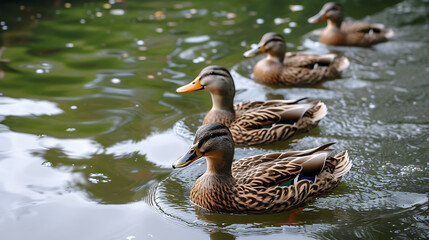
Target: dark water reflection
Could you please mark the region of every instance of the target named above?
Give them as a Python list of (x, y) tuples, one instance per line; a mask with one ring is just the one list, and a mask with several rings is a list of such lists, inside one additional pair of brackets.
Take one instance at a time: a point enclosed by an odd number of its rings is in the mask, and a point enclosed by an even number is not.
[[(429, 114), (429, 68), (428, 1), (341, 1), (349, 18), (385, 23), (394, 29), (396, 34), (394, 40), (368, 49), (324, 46), (318, 43), (314, 30), (324, 25), (308, 25), (306, 19), (318, 11), (323, 1), (286, 2), (282, 1), (121, 1), (30, 1), (0, 2), (0, 239), (208, 239), (354, 239), (427, 239), (429, 230), (428, 204)], [(236, 101), (311, 97), (327, 103), (329, 113), (312, 132), (287, 141), (260, 147), (236, 148), (236, 158), (286, 149), (304, 149), (334, 141), (337, 150), (348, 149), (355, 165), (335, 190), (305, 205), (303, 209), (274, 214), (252, 216), (215, 214), (202, 210), (190, 202), (189, 191), (194, 181), (206, 168), (203, 160), (184, 169), (172, 171), (169, 165), (186, 150), (211, 103), (208, 93), (175, 94), (175, 88), (192, 80), (206, 64), (223, 65), (231, 70), (237, 89)], [(348, 57), (352, 63), (340, 79), (326, 82), (319, 86), (307, 88), (281, 88), (262, 85), (250, 80), (252, 67), (259, 59), (243, 59), (241, 54), (267, 31), (284, 32), (290, 51), (331, 52)], [(302, 11), (290, 11), (290, 4), (303, 5)]]

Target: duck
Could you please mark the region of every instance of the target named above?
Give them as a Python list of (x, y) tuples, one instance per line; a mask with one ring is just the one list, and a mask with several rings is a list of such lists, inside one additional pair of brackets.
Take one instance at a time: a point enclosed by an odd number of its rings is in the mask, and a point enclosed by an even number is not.
[(323, 193), (336, 187), (342, 178), (351, 168), (352, 163), (346, 150), (331, 157), (333, 150), (328, 148), (335, 143), (329, 143), (315, 148), (298, 151), (280, 152), (251, 156), (234, 161), (234, 143), (232, 135), (228, 128), (220, 123), (207, 123), (198, 129), (192, 144), (188, 151), (171, 164), (174, 169), (186, 167), (198, 159), (205, 157), (207, 163), (206, 172), (196, 180), (190, 191), (190, 198), (192, 202), (206, 210), (213, 212), (235, 214), (252, 214), (275, 213), (287, 210), (301, 205)]
[(394, 36), (394, 31), (391, 29), (385, 29), (384, 24), (373, 24), (362, 22), (355, 22), (343, 21), (343, 9), (340, 4), (328, 1), (316, 15), (308, 19), (308, 23), (318, 23), (323, 21), (327, 21), (327, 27), (322, 32), (320, 36), (320, 42), (328, 45), (345, 46), (371, 47), (372, 45), (386, 41)]
[(348, 67), (350, 63), (346, 57), (339, 57), (335, 54), (317, 54), (294, 52), (286, 52), (286, 46), (284, 37), (280, 34), (273, 32), (269, 32), (263, 35), (258, 45), (247, 51), (243, 55), (248, 58), (267, 53), (267, 57), (261, 60), (254, 66), (253, 73), (253, 80), (271, 85), (292, 86), (296, 86), (315, 85), (327, 80), (336, 78), (340, 76), (342, 71)]
[(319, 122), (327, 113), (327, 108), (325, 104), (317, 100), (306, 103), (299, 103), (306, 98), (292, 100), (245, 101), (234, 104), (235, 88), (233, 79), (229, 71), (225, 67), (213, 65), (205, 67), (193, 81), (183, 86), (176, 89), (176, 93), (183, 93), (200, 90), (208, 91), (211, 95), (212, 101), (212, 107), (203, 120), (203, 124), (214, 122), (219, 122), (229, 127), (235, 143), (239, 145), (253, 145), (266, 144), (287, 139), (297, 134), (304, 133), (309, 131), (317, 126)]

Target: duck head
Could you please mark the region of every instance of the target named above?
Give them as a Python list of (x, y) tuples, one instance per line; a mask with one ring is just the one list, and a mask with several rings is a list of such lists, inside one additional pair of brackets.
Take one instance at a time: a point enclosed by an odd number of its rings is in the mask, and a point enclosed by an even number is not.
[(202, 157), (206, 157), (207, 161), (207, 173), (222, 174), (231, 175), (231, 169), (234, 152), (234, 144), (231, 133), (227, 127), (220, 123), (209, 123), (201, 126), (197, 131), (192, 145), (188, 151), (181, 157), (172, 164), (172, 168), (181, 168), (189, 165), (196, 160)]
[(214, 108), (225, 109), (232, 109), (233, 105), (233, 99), (235, 95), (235, 86), (232, 77), (230, 73), (226, 68), (219, 66), (208, 66), (202, 70), (196, 78), (190, 83), (178, 88), (175, 92), (182, 93), (189, 92), (199, 90), (205, 90), (209, 91), (212, 96), (213, 106)]
[(257, 46), (249, 50), (244, 53), (244, 57), (253, 57), (259, 55), (259, 54), (268, 53), (269, 56), (279, 58), (282, 62), (286, 51), (286, 47), (285, 40), (283, 36), (277, 33), (273, 32), (269, 32), (269, 33), (264, 34), (259, 43)]
[(333, 23), (339, 27), (340, 27), (341, 23), (343, 20), (343, 10), (341, 5), (337, 3), (331, 2), (325, 3), (321, 10), (317, 14), (310, 18), (308, 20), (309, 23), (318, 23), (323, 21), (327, 21)]

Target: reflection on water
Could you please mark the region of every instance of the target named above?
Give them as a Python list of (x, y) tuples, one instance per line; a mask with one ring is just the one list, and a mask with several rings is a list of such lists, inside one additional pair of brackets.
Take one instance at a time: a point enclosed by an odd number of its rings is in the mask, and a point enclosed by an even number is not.
[[(65, 2), (56, 0), (20, 3), (1, 1), (0, 41), (0, 239), (167, 239), (172, 238), (209, 239), (334, 239), (429, 238), (428, 199), (429, 119), (428, 65), (428, 2), (415, 0), (393, 1), (343, 1), (345, 13), (351, 19), (385, 23), (396, 31), (394, 40), (366, 49), (351, 47), (331, 47), (318, 43), (317, 30), (325, 25), (309, 25), (306, 21), (325, 1), (303, 1), (297, 5), (276, 1), (190, 1), (186, 2), (119, 0), (93, 2), (84, 0)], [(337, 142), (336, 149), (348, 149), (355, 165), (335, 190), (305, 205), (302, 211), (292, 210), (284, 213), (252, 216), (208, 213), (190, 202), (189, 193), (192, 184), (205, 169), (204, 159), (184, 169), (171, 171), (170, 164), (186, 150), (204, 115), (211, 107), (210, 96), (201, 92), (179, 95), (174, 90), (192, 79), (208, 64), (222, 65), (230, 69), (237, 89), (235, 101), (302, 98), (319, 99), (328, 105), (328, 114), (312, 132), (287, 141), (263, 146), (236, 148), (235, 158), (291, 149), (306, 149), (329, 142)], [(352, 64), (340, 77), (316, 87), (296, 88), (271, 87), (251, 81), (252, 67), (260, 58), (243, 59), (242, 54), (267, 31), (284, 33), (290, 51), (333, 53), (346, 56)]]

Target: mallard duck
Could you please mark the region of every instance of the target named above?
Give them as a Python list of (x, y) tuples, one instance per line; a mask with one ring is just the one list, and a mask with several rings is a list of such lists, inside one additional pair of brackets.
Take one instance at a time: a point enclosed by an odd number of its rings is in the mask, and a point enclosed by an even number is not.
[(322, 8), (318, 14), (308, 19), (308, 23), (317, 23), (326, 20), (328, 23), (326, 28), (322, 32), (320, 36), (320, 42), (330, 45), (357, 46), (368, 47), (381, 42), (387, 41), (387, 39), (393, 37), (394, 33), (392, 29), (385, 29), (383, 24), (372, 24), (361, 22), (343, 22), (343, 10), (340, 4), (332, 2), (327, 2)]
[(204, 89), (210, 92), (212, 99), (213, 106), (204, 118), (203, 124), (211, 122), (219, 122), (229, 127), (236, 144), (245, 145), (252, 145), (268, 143), (280, 140), (285, 140), (296, 134), (306, 132), (317, 126), (320, 119), (326, 115), (327, 111), (326, 105), (319, 101), (315, 101), (308, 103), (297, 103), (304, 99), (294, 100), (279, 100), (257, 101), (250, 101), (233, 104), (235, 93), (235, 86), (231, 75), (226, 68), (218, 66), (208, 66), (202, 70), (196, 79), (190, 83), (177, 89), (177, 93), (182, 93)]
[(185, 167), (201, 157), (205, 157), (207, 162), (206, 172), (195, 181), (190, 193), (191, 201), (208, 210), (216, 212), (245, 214), (268, 213), (280, 212), (302, 204), (319, 194), (332, 189), (336, 187), (342, 176), (350, 170), (352, 163), (349, 159), (347, 150), (334, 156), (329, 156), (333, 149), (328, 149), (333, 143), (326, 144), (316, 148), (306, 150), (276, 153), (247, 157), (233, 162), (234, 152), (234, 143), (230, 132), (227, 127), (219, 123), (209, 123), (202, 126), (197, 130), (193, 144), (185, 154), (173, 163), (173, 168), (180, 168)]
[(267, 57), (259, 61), (254, 67), (253, 74), (253, 78), (257, 81), (269, 84), (273, 84), (287, 86), (314, 85), (326, 80), (338, 77), (341, 73), (341, 71), (349, 66), (349, 61), (346, 57), (337, 58), (335, 54), (314, 54), (290, 52), (286, 53), (286, 45), (283, 36), (277, 33), (269, 32), (264, 34), (258, 45), (244, 53), (244, 57), (253, 57), (263, 53), (268, 53)]

